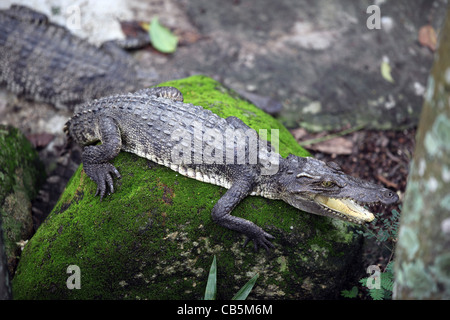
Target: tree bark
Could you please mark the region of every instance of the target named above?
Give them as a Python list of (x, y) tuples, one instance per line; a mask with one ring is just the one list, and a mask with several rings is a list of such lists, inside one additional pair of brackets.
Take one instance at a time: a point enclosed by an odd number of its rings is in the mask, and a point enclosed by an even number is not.
[(399, 239), (396, 251), (395, 274), (396, 282), (393, 295), (394, 299), (450, 299), (450, 7), (447, 7), (447, 20), (440, 32), (441, 36), (440, 43), (429, 79), (416, 138), (416, 149), (412, 162), (406, 190), (399, 232)]

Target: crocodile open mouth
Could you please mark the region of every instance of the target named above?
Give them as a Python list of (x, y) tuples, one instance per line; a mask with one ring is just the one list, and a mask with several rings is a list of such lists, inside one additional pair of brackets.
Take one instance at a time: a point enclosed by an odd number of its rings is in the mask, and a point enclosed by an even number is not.
[(371, 222), (375, 217), (372, 213), (357, 203), (353, 200), (349, 199), (340, 199), (327, 197), (318, 195), (313, 199), (318, 203), (327, 208), (330, 209), (339, 216), (346, 218), (351, 221), (354, 221), (358, 223), (367, 222)]

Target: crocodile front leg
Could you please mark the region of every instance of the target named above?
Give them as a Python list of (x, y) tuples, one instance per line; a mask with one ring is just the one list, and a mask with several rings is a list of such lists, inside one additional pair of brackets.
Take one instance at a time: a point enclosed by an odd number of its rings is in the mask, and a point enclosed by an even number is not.
[(101, 145), (92, 146), (88, 146), (84, 148), (82, 156), (83, 167), (85, 172), (97, 185), (96, 195), (100, 194), (100, 200), (102, 200), (107, 190), (107, 185), (112, 194), (114, 191), (113, 180), (111, 175), (113, 174), (118, 178), (120, 178), (120, 174), (112, 164), (108, 162), (116, 157), (120, 153), (122, 143), (119, 128), (112, 118), (107, 117), (99, 119), (99, 125)]
[(212, 217), (213, 221), (224, 227), (241, 233), (247, 236), (244, 246), (251, 240), (253, 239), (255, 251), (257, 251), (259, 247), (264, 247), (268, 252), (269, 248), (274, 246), (269, 240), (275, 238), (251, 221), (238, 217), (232, 216), (231, 213), (238, 203), (251, 193), (252, 188), (252, 184), (251, 180), (247, 180), (241, 179), (241, 180), (234, 182), (230, 189), (221, 197), (212, 210)]

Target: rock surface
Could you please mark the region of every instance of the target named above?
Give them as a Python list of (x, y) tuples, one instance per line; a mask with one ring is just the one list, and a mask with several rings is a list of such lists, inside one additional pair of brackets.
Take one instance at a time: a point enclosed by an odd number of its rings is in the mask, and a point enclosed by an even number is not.
[[(248, 197), (233, 211), (235, 215), (244, 216), (275, 236), (275, 247), (269, 254), (264, 251), (254, 252), (250, 246), (243, 248), (243, 237), (213, 223), (210, 217), (211, 209), (226, 189), (184, 177), (166, 168), (134, 155), (122, 152), (113, 162), (121, 173), (122, 179), (115, 181), (116, 191), (101, 202), (94, 195), (96, 187), (80, 167), (70, 181), (55, 208), (25, 248), (13, 282), (14, 297), (18, 299), (199, 299), (203, 297), (210, 265), (215, 254), (218, 267), (218, 299), (230, 299), (256, 272), (260, 275), (249, 299), (318, 299), (339, 297), (342, 285), (353, 279), (360, 257), (361, 241), (353, 231), (354, 226), (340, 221), (301, 212), (280, 201), (273, 201), (258, 197)], [(167, 83), (180, 89), (188, 102), (203, 106), (224, 117), (231, 113), (238, 114), (243, 121), (254, 128), (280, 128), (280, 152), (284, 157), (290, 152), (304, 157), (308, 153), (300, 148), (293, 137), (278, 121), (264, 113), (215, 81), (206, 77), (197, 76)], [(67, 288), (78, 283), (81, 289)]]

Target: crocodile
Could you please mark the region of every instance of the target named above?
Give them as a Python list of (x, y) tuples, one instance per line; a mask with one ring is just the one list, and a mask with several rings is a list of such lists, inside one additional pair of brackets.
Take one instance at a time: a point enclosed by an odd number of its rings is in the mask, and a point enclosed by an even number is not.
[(377, 185), (348, 175), (334, 162), (326, 162), (310, 157), (299, 157), (292, 154), (284, 158), (277, 154), (271, 144), (258, 136), (257, 132), (236, 117), (231, 116), (224, 119), (200, 106), (184, 103), (182, 93), (173, 87), (157, 87), (126, 94), (105, 97), (83, 104), (82, 108), (69, 119), (64, 129), (69, 138), (83, 147), (82, 162), (84, 171), (97, 185), (96, 195), (102, 201), (106, 193), (114, 193), (113, 177), (120, 178), (120, 173), (110, 162), (122, 151), (133, 153), (167, 167), (185, 176), (224, 187), (228, 189), (212, 208), (212, 220), (222, 226), (246, 235), (245, 246), (251, 239), (256, 250), (261, 247), (268, 250), (274, 246), (271, 242), (274, 237), (252, 222), (231, 214), (236, 205), (246, 197), (252, 195), (273, 199), (280, 199), (301, 210), (314, 214), (336, 218), (358, 224), (362, 224), (374, 220), (374, 214), (364, 207), (377, 203), (388, 205), (396, 203), (399, 199), (395, 192)]
[(112, 40), (104, 42), (101, 46), (96, 46), (83, 39), (72, 34), (67, 28), (51, 22), (46, 15), (25, 6), (13, 5), (8, 9), (0, 10), (0, 83), (5, 83), (8, 90), (27, 99), (52, 104), (58, 108), (71, 109), (80, 104), (89, 100), (116, 93), (133, 91), (145, 87), (142, 82), (147, 81), (151, 85), (156, 79), (155, 75), (141, 71), (135, 61), (125, 50), (139, 48), (149, 43), (150, 39), (145, 32), (124, 40)]

